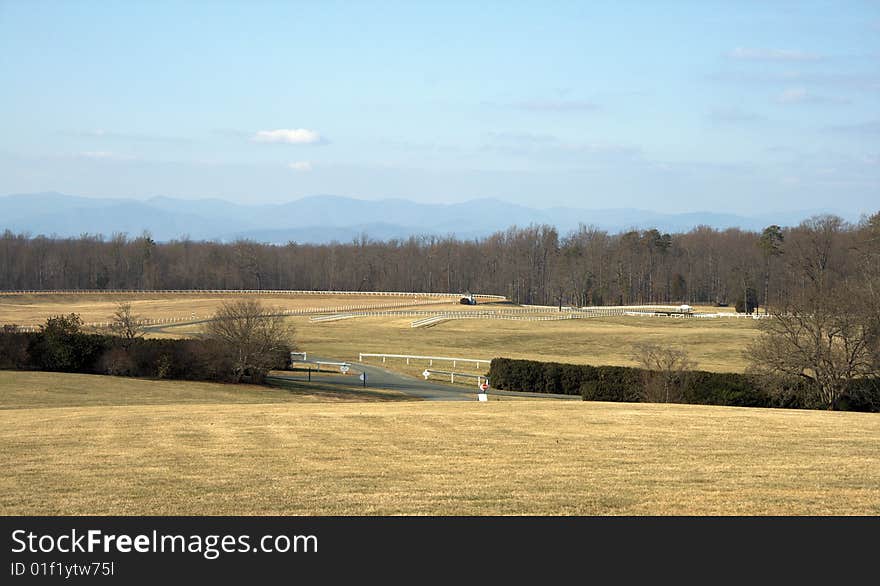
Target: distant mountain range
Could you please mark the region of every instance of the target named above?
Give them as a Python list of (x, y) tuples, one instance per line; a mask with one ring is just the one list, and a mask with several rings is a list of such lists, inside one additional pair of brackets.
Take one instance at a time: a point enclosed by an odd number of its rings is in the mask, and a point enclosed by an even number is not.
[(230, 241), (242, 238), (269, 243), (310, 243), (349, 242), (364, 235), (374, 240), (405, 239), (412, 235), (452, 235), (465, 239), (482, 237), (514, 225), (551, 224), (564, 233), (583, 224), (614, 232), (632, 229), (656, 228), (665, 232), (686, 231), (698, 225), (707, 225), (720, 229), (732, 227), (759, 230), (770, 224), (793, 225), (824, 210), (805, 210), (748, 216), (709, 212), (671, 214), (635, 209), (615, 209), (595, 210), (562, 207), (536, 209), (492, 199), (479, 199), (457, 204), (423, 204), (401, 199), (365, 200), (327, 195), (312, 196), (281, 204), (246, 205), (215, 199), (190, 200), (162, 197), (140, 200), (121, 198), (90, 198), (54, 193), (13, 194), (0, 197), (0, 230), (50, 236), (75, 237), (85, 233), (110, 236), (114, 233), (126, 233), (132, 237), (148, 230), (156, 240), (164, 241), (186, 237), (196, 240)]

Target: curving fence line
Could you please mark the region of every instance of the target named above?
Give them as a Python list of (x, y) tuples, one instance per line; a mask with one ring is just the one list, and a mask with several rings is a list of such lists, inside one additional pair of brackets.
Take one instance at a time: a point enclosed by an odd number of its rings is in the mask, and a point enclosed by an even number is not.
[[(409, 297), (460, 298), (461, 294), (457, 293), (385, 291), (381, 292), (361, 291), (309, 290), (226, 289), (61, 289), (57, 290), (46, 289), (44, 290), (0, 290), (0, 295), (48, 294), (52, 295), (117, 294), (205, 294), (236, 295), (247, 294), (270, 295), (335, 295), (358, 296), (386, 296)], [(476, 299), (496, 300), (501, 301), (506, 300), (506, 296), (485, 294), (473, 294)]]
[[(107, 293), (148, 294), (282, 294), (297, 295), (301, 294), (320, 295), (362, 295), (372, 297), (382, 296), (391, 297), (415, 297), (423, 300), (398, 301), (389, 303), (368, 303), (279, 310), (271, 315), (296, 316), (319, 314), (334, 314), (342, 312), (376, 309), (387, 309), (435, 305), (449, 302), (460, 297), (458, 294), (446, 293), (371, 292), (268, 290), (267, 290), (18, 290), (14, 291), (0, 291), (0, 295), (15, 295), (38, 294), (46, 295), (67, 294), (103, 294)], [(210, 316), (203, 316), (198, 319), (194, 313), (188, 317), (144, 318), (141, 323), (147, 327), (154, 328), (158, 326), (188, 323), (199, 323), (209, 320)], [(93, 328), (106, 328), (112, 324), (108, 320), (99, 322), (85, 322), (83, 326)], [(31, 325), (15, 326), (18, 332), (34, 332), (39, 330), (39, 326)], [(501, 296), (486, 295), (476, 295), (489, 301), (507, 299)], [(332, 319), (343, 319), (341, 316)]]
[(364, 357), (382, 358), (384, 364), (388, 358), (399, 359), (404, 359), (409, 366), (411, 360), (427, 361), (432, 367), (434, 361), (453, 362), (453, 368), (457, 367), (459, 362), (473, 364), (478, 368), (481, 364), (490, 365), (492, 360), (483, 359), (452, 357), (398, 354), (378, 353), (359, 353), (358, 362), (364, 363)]

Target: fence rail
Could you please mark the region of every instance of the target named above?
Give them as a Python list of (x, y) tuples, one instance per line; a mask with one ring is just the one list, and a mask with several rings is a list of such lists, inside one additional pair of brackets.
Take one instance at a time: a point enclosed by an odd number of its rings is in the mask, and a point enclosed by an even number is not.
[[(461, 298), (461, 293), (385, 291), (381, 292), (363, 291), (307, 290), (221, 289), (38, 289), (36, 290), (0, 290), (0, 295), (41, 294), (63, 295), (102, 294), (226, 294), (236, 295), (242, 294), (277, 295), (339, 295), (362, 296), (398, 296), (454, 298)], [(486, 294), (473, 294), (476, 299), (506, 300), (506, 296)]]
[(487, 376), (478, 374), (461, 373), (452, 371), (444, 371), (438, 370), (426, 369), (423, 373), (425, 380), (428, 380), (431, 375), (449, 375), (451, 384), (455, 382), (455, 377), (464, 378), (477, 379), (477, 383), (480, 384), (485, 379), (488, 385), (489, 379)]
[(473, 363), (477, 365), (483, 364), (490, 365), (492, 360), (465, 358), (429, 356), (397, 354), (373, 353), (359, 353), (359, 362), (363, 362), (364, 357), (372, 357), (381, 358), (384, 364), (387, 358), (405, 359), (407, 364), (410, 364), (410, 360), (425, 360), (429, 361), (429, 365), (433, 365), (433, 360), (453, 362), (453, 368), (456, 368), (458, 362), (469, 363)]

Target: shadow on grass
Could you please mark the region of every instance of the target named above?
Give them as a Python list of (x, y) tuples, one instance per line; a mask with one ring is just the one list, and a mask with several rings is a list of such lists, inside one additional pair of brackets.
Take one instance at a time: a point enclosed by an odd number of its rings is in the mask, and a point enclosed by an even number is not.
[(299, 381), (270, 375), (266, 379), (266, 383), (271, 387), (289, 392), (294, 395), (308, 395), (332, 400), (349, 401), (411, 401), (419, 399), (394, 391), (388, 390), (366, 389), (354, 386), (349, 387), (330, 383)]

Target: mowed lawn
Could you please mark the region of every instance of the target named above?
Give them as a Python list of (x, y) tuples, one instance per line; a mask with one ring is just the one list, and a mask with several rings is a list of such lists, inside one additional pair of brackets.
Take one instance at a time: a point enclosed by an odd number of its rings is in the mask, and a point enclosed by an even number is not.
[(297, 342), (301, 348), (315, 354), (356, 361), (360, 352), (444, 356), (486, 359), (497, 357), (518, 358), (581, 364), (635, 366), (632, 356), (637, 343), (670, 344), (683, 347), (698, 369), (721, 372), (742, 372), (748, 364), (746, 348), (759, 334), (755, 320), (730, 318), (702, 319), (621, 317), (578, 319), (554, 321), (461, 320), (444, 322), (429, 328), (410, 328), (411, 319), (390, 316), (315, 323), (305, 318), (290, 318), (297, 331)]
[[(489, 359), (496, 357), (524, 358), (584, 364), (632, 366), (636, 364), (631, 355), (637, 342), (682, 345), (700, 370), (741, 372), (747, 365), (747, 346), (758, 334), (755, 320), (730, 318), (694, 319), (622, 317), (545, 321), (467, 320), (443, 322), (428, 328), (411, 328), (410, 323), (418, 317), (384, 316), (319, 323), (309, 321), (308, 317), (292, 317), (288, 320), (297, 327), (296, 342), (301, 349), (316, 355), (356, 361), (359, 352), (453, 356)], [(120, 301), (130, 301), (136, 314), (151, 319), (189, 319), (195, 313), (196, 320), (208, 318), (224, 302), (239, 297), (258, 300), (268, 307), (283, 309), (327, 308), (350, 305), (425, 302), (423, 298), (346, 295), (229, 295), (132, 293), (128, 294), (46, 295), (0, 295), (0, 323), (39, 324), (52, 315), (76, 312), (87, 322), (109, 320)], [(510, 303), (493, 303), (465, 306), (453, 302), (414, 306), (410, 309), (429, 311), (473, 311), (515, 309)], [(204, 324), (172, 326), (149, 334), (155, 337), (178, 337), (199, 334)], [(425, 365), (407, 369), (391, 362), (389, 366), (416, 375)], [(718, 308), (698, 307), (699, 311), (718, 311)]]
[(44, 294), (0, 294), (0, 324), (37, 325), (44, 323), (47, 318), (59, 314), (78, 313), (85, 322), (103, 322), (111, 319), (120, 302), (131, 303), (133, 313), (143, 318), (156, 319), (189, 319), (195, 314), (196, 319), (204, 319), (213, 315), (223, 303), (239, 299), (257, 300), (266, 307), (284, 310), (296, 310), (366, 305), (381, 307), (390, 304), (403, 304), (417, 302), (421, 307), (428, 299), (403, 296), (384, 296), (317, 294), (312, 295), (254, 294), (235, 295), (231, 294), (167, 293), (142, 293)]
[(440, 403), (418, 402), (238, 402), (235, 395), (210, 403), (24, 408), (0, 409), (0, 514), (196, 514), (329, 514), (352, 515), (387, 514), (880, 514), (880, 418), (875, 414), (666, 405), (538, 401)]
[(152, 380), (121, 377), (66, 373), (0, 371), (0, 409), (29, 409), (41, 407), (75, 407), (180, 404), (230, 404), (344, 401), (403, 400), (409, 398), (397, 392), (377, 389), (362, 389), (358, 384), (347, 387), (317, 383), (311, 384), (287, 381), (276, 387), (173, 380)]

